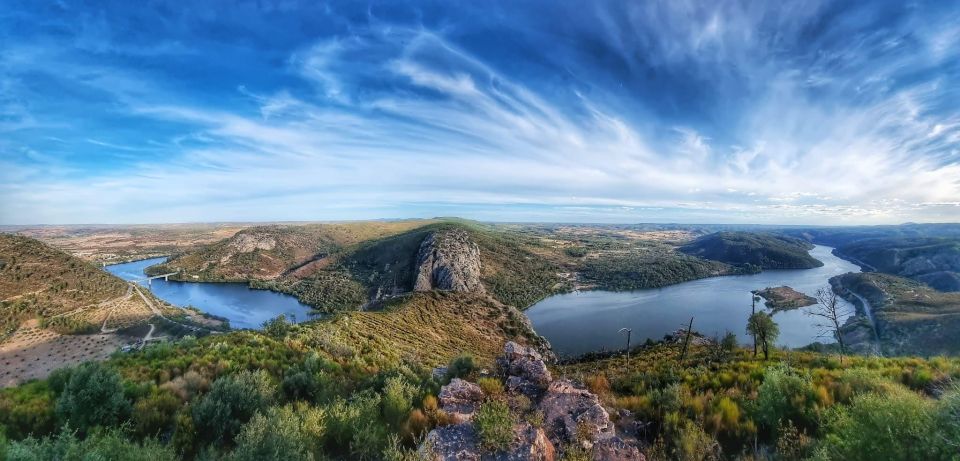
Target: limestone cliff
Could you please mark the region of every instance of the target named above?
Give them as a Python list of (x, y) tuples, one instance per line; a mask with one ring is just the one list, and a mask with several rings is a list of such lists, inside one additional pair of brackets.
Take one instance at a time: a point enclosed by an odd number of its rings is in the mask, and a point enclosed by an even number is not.
[(465, 231), (458, 229), (433, 232), (424, 239), (419, 248), (417, 259), (414, 291), (427, 291), (436, 290), (466, 292), (483, 292), (484, 288), (480, 279), (482, 266), (479, 247), (473, 242)]

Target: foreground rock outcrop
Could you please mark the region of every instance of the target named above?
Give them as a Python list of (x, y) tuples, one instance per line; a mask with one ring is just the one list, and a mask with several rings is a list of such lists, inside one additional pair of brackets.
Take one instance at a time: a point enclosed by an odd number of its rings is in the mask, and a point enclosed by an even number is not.
[[(449, 415), (453, 424), (436, 428), (429, 433), (419, 451), (425, 458), (440, 461), (487, 460), (549, 460), (559, 459), (570, 450), (589, 455), (592, 460), (645, 461), (644, 457), (637, 448), (618, 437), (613, 423), (597, 396), (575, 382), (565, 379), (553, 379), (540, 354), (533, 349), (509, 341), (504, 348), (504, 355), (497, 359), (499, 375), (505, 386), (504, 394), (485, 395), (479, 386), (457, 378), (440, 390), (440, 408)], [(477, 410), (495, 400), (507, 401), (511, 409), (512, 440), (507, 447), (497, 450), (485, 449), (474, 418)]]
[(418, 251), (414, 291), (425, 291), (438, 290), (468, 292), (483, 292), (484, 288), (480, 279), (482, 267), (479, 248), (470, 238), (466, 231), (459, 229), (433, 232), (424, 239)]

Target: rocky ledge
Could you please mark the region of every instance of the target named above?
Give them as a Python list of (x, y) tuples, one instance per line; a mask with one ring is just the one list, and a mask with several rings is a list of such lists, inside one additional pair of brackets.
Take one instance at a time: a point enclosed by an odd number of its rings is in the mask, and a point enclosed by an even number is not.
[(414, 291), (425, 291), (438, 290), (468, 292), (483, 292), (484, 288), (480, 280), (481, 272), (480, 248), (473, 242), (465, 231), (457, 229), (433, 232), (424, 239), (420, 246), (417, 258), (417, 268)]
[[(436, 428), (429, 433), (419, 451), (424, 458), (439, 461), (491, 460), (547, 460), (562, 459), (567, 451), (574, 450), (596, 460), (644, 461), (645, 457), (637, 448), (619, 437), (607, 411), (602, 406), (598, 397), (579, 384), (567, 379), (553, 379), (541, 355), (535, 350), (509, 341), (505, 346), (504, 353), (497, 361), (499, 378), (505, 390), (489, 396), (476, 384), (456, 378), (440, 390), (441, 409), (449, 416), (452, 424)], [(485, 448), (474, 418), (480, 408), (499, 400), (508, 404), (512, 421), (512, 441), (502, 449), (496, 450)]]

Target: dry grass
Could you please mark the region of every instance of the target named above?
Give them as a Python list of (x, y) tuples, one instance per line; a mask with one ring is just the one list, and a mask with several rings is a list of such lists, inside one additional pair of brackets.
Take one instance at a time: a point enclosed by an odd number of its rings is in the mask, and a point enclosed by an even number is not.
[(416, 294), (398, 301), (381, 312), (353, 312), (341, 314), (329, 321), (320, 321), (308, 325), (300, 339), (307, 345), (336, 355), (364, 357), (373, 366), (384, 367), (404, 362), (430, 366), (444, 364), (454, 357), (464, 353), (472, 354), (479, 362), (489, 365), (502, 350), (503, 343), (508, 339), (526, 343), (536, 342), (539, 338), (524, 324), (522, 314), (486, 296), (436, 292)]

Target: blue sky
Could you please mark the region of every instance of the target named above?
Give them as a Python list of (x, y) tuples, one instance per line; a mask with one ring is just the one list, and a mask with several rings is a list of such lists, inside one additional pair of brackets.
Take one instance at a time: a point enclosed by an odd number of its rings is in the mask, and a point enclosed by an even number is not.
[(311, 220), (453, 216), (502, 221), (657, 222), (717, 222), (851, 224), (960, 221), (960, 7), (956, 2), (807, 2), (647, 1), (237, 2), (51, 2), (6, 0), (0, 12), (0, 224)]

